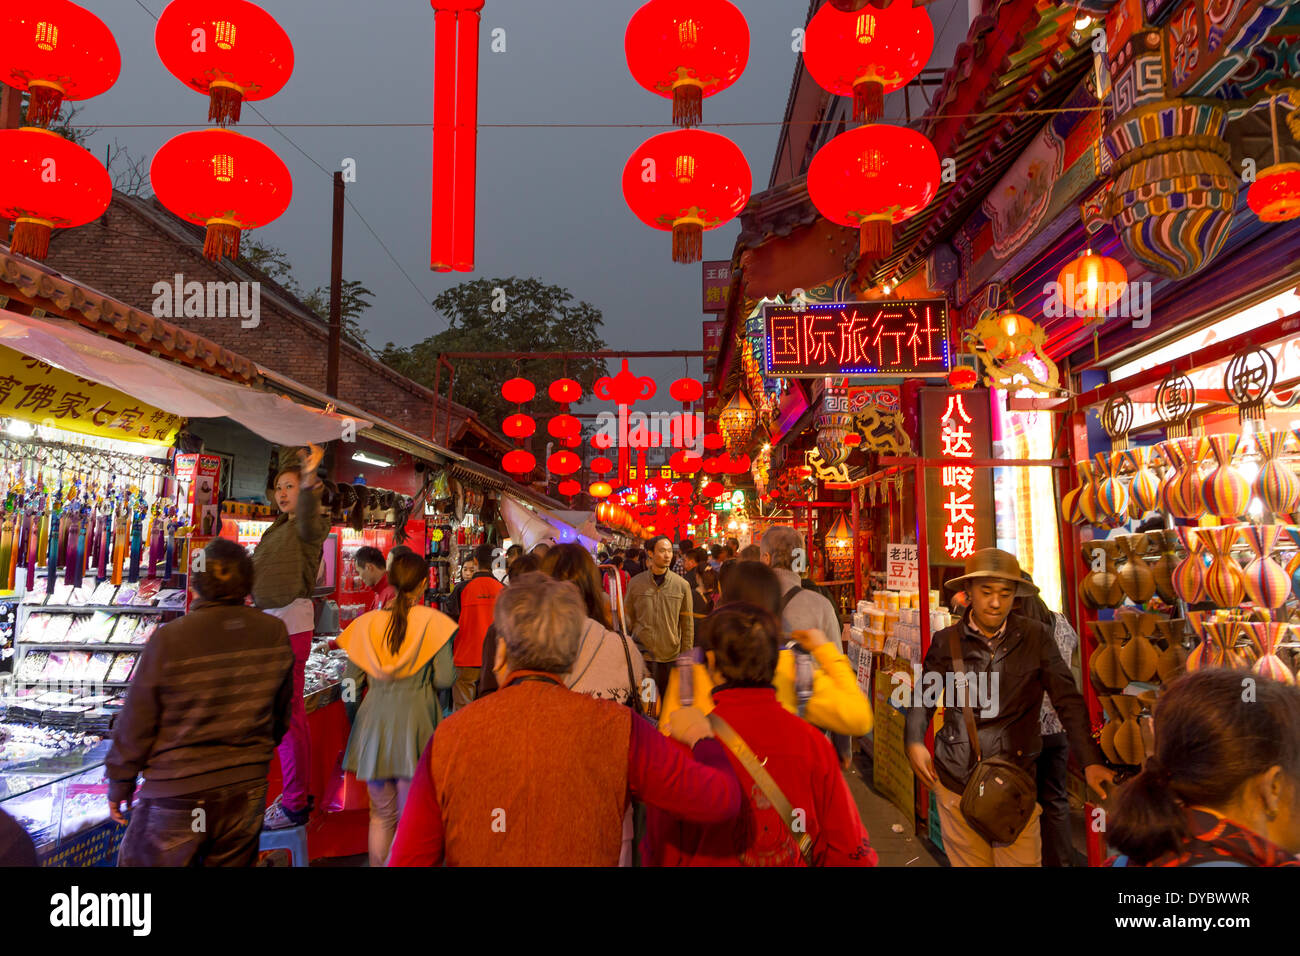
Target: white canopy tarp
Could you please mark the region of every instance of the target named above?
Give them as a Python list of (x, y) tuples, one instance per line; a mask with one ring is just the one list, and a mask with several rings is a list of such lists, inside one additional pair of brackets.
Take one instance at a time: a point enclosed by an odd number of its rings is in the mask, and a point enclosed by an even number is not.
[(69, 321), (32, 318), (0, 309), (0, 344), (87, 379), (114, 388), (142, 401), (187, 418), (229, 417), (272, 443), (283, 445), (298, 445), (338, 440), (349, 431), (348, 421), (356, 431), (372, 426), (363, 419), (349, 419), (299, 405), (288, 398), (198, 372), (84, 330)]
[(585, 526), (579, 527), (562, 519), (562, 515), (584, 516), (585, 512), (552, 512), (539, 508), (535, 511), (508, 494), (501, 499), (501, 511), (512, 540), (529, 550), (539, 543), (555, 544), (577, 542), (589, 551), (594, 552), (598, 546), (601, 535), (589, 533)]

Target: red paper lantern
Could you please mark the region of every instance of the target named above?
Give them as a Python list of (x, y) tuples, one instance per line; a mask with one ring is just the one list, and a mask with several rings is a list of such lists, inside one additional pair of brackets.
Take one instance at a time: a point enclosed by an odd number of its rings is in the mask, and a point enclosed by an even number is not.
[(702, 490), (703, 497), (716, 498), (725, 493), (725, 488), (720, 482), (712, 481), (706, 484)]
[(55, 133), (35, 127), (0, 131), (0, 217), (15, 221), (10, 251), (36, 259), (45, 259), (52, 230), (79, 226), (97, 219), (107, 208), (112, 198), (112, 183), (107, 171), (91, 153)]
[(242, 101), (267, 99), (280, 91), (293, 73), (294, 53), (289, 37), (272, 16), (249, 0), (173, 0), (161, 13), (155, 29), (155, 47), (164, 65), (181, 83), (209, 97), (209, 120), (221, 125), (239, 121)]
[(861, 435), (855, 432), (850, 432), (843, 437), (843, 444), (848, 447), (855, 447), (860, 445), (862, 440)]
[(551, 400), (561, 405), (567, 405), (579, 401), (582, 393), (581, 385), (573, 379), (562, 378), (551, 383), (548, 390), (548, 394)]
[(552, 473), (563, 476), (573, 474), (582, 467), (581, 459), (571, 451), (559, 451), (550, 455), (547, 460), (547, 467)]
[(578, 494), (581, 490), (581, 484), (575, 480), (569, 479), (558, 483), (557, 488), (557, 492), (568, 497)]
[(722, 469), (725, 473), (737, 475), (747, 473), (751, 467), (751, 460), (749, 454), (742, 454), (738, 456), (722, 459)]
[(644, 142), (629, 158), (623, 173), (623, 192), (628, 205), (641, 221), (652, 228), (671, 231), (673, 235), (673, 261), (687, 263), (700, 261), (702, 254), (702, 232), (720, 227), (739, 214), (748, 201), (752, 185), (750, 170), (743, 154), (733, 142), (718, 134), (696, 130), (676, 130), (657, 135)]
[(600, 480), (589, 485), (588, 492), (594, 498), (604, 498), (609, 496), (612, 492), (612, 487), (606, 482)]
[(1247, 194), (1248, 205), (1261, 221), (1271, 222), (1286, 221), (1300, 216), (1300, 163), (1284, 163), (1272, 165), (1259, 171)]
[(892, 227), (924, 209), (937, 193), (941, 173), (938, 155), (927, 137), (904, 126), (867, 125), (841, 133), (821, 148), (810, 163), (807, 178), (808, 194), (821, 214), (839, 225), (859, 227), (861, 255), (868, 263), (887, 257), (893, 249)]
[(261, 227), (275, 220), (287, 209), (292, 195), (292, 179), (286, 166), (270, 148), (250, 137), (230, 130), (216, 128), (182, 133), (169, 140), (155, 154), (149, 174), (157, 199), (175, 214), (207, 228), (203, 255), (211, 260), (238, 256), (240, 231)]
[(58, 117), (64, 100), (83, 100), (105, 92), (115, 83), (120, 73), (121, 57), (112, 33), (97, 16), (68, 0), (26, 0), (6, 4), (7, 9), (0, 13), (0, 80), (12, 87), (30, 92), (26, 121), (29, 125), (47, 127)]
[(977, 372), (968, 365), (958, 365), (951, 369), (948, 376), (949, 385), (955, 389), (968, 390), (974, 387), (978, 378)]
[[(1128, 278), (1126, 270), (1121, 263), (1112, 258), (1094, 253), (1088, 247), (1083, 255), (1071, 261), (1057, 275), (1068, 307), (1078, 314), (1099, 316), (1123, 296)], [(1029, 319), (1022, 319), (1021, 331), (1032, 328), (1033, 324)]]
[(502, 423), (502, 432), (507, 436), (513, 438), (525, 438), (535, 433), (535, 422), (533, 418), (525, 414), (514, 414), (507, 417)]
[(832, 94), (854, 97), (854, 119), (865, 122), (878, 120), (882, 113), (884, 95), (904, 86), (919, 74), (933, 52), (934, 34), (928, 14), (922, 7), (913, 7), (912, 0), (895, 0), (883, 9), (868, 8), (850, 14), (829, 5), (823, 6), (812, 18), (806, 30), (804, 62), (814, 82)]
[(653, 93), (673, 100), (673, 125), (687, 127), (698, 125), (702, 114), (702, 99), (726, 89), (738, 79), (747, 65), (750, 42), (749, 30), (744, 15), (728, 0), (651, 0), (633, 14), (625, 34), (625, 51), (629, 69), (639, 85)]
[[(581, 423), (576, 417), (566, 414), (560, 414), (549, 420), (547, 426), (548, 433), (553, 437), (563, 439), (574, 439), (581, 435)], [(580, 441), (574, 443), (580, 444)]]
[(694, 490), (690, 482), (675, 482), (671, 488), (671, 494), (675, 499), (682, 500), (688, 500), (692, 497)]
[(670, 394), (672, 398), (684, 404), (689, 404), (699, 399), (703, 393), (703, 386), (698, 380), (688, 377), (674, 381), (670, 387)]
[(675, 473), (686, 475), (693, 475), (699, 472), (703, 466), (703, 461), (700, 457), (690, 455), (687, 451), (683, 450), (674, 453), (669, 460), (669, 466)]
[(705, 435), (703, 441), (704, 447), (709, 450), (719, 450), (725, 446), (725, 439), (720, 433), (710, 433)]
[(506, 381), (501, 388), (501, 394), (506, 401), (517, 405), (530, 401), (536, 393), (535, 387), (526, 379), (517, 377)]
[(602, 455), (592, 459), (588, 467), (594, 474), (601, 475), (608, 474), (613, 468), (613, 462)]
[(521, 449), (514, 449), (502, 457), (502, 467), (507, 473), (521, 475), (531, 472), (536, 467), (536, 459), (532, 454)]
[(720, 455), (703, 459), (703, 469), (707, 474), (714, 475), (723, 473), (725, 469), (725, 460)]

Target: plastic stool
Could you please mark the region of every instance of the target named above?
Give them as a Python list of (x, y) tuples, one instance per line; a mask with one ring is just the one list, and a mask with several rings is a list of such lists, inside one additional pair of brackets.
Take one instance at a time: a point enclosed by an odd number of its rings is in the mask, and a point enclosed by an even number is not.
[[(309, 864), (306, 825), (273, 830), (264, 830), (260, 833), (258, 866), (280, 866), (307, 867)], [(287, 855), (288, 862), (283, 862)]]

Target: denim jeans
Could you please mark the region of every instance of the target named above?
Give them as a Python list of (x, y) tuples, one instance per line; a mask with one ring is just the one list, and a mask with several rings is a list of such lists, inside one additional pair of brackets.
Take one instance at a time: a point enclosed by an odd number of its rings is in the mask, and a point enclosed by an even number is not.
[(118, 865), (124, 867), (248, 867), (256, 864), (268, 784), (264, 779), (176, 797), (138, 799), (130, 813), (129, 824), (119, 849)]

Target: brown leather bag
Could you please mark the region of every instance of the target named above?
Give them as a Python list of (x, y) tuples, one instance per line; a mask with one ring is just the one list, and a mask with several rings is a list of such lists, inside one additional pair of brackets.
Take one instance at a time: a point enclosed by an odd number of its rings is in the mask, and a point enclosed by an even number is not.
[[(1037, 800), (1037, 783), (1029, 774), (1013, 762), (1001, 757), (983, 758), (970, 699), (971, 695), (968, 687), (963, 696), (963, 714), (968, 737), (976, 762), (960, 800), (960, 811), (970, 827), (993, 846), (1009, 846), (1017, 840), (1032, 818)], [(953, 628), (950, 636), (951, 662), (954, 673), (964, 680), (965, 673), (959, 628)]]

